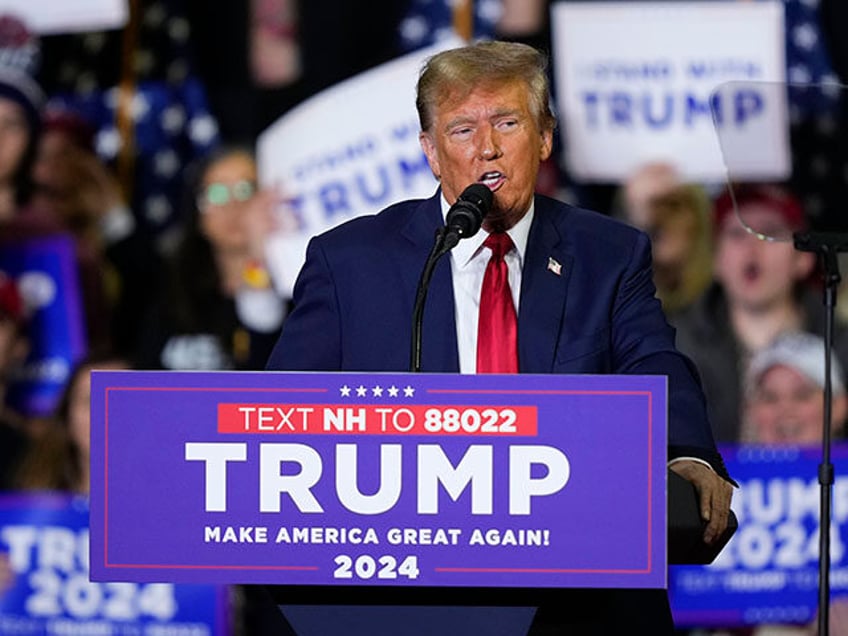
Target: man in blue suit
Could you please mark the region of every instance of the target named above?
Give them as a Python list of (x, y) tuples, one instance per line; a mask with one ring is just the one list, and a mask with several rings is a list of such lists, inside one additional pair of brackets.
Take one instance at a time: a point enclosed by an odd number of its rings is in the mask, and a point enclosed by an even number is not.
[[(481, 182), (493, 192), (493, 203), (480, 232), (461, 241), (435, 268), (423, 317), (421, 371), (478, 373), (477, 329), (490, 318), (479, 310), (484, 274), (491, 251), (485, 242), (490, 234), (508, 234), (512, 247), (504, 256), (517, 322), (517, 371), (525, 373), (656, 374), (669, 376), (669, 459), (671, 468), (696, 485), (706, 526), (704, 540), (710, 544), (726, 528), (732, 488), (712, 436), (697, 375), (691, 363), (674, 348), (674, 333), (667, 323), (654, 293), (648, 236), (605, 216), (534, 194), (538, 165), (551, 154), (555, 119), (550, 109), (545, 57), (531, 47), (514, 43), (484, 42), (437, 54), (428, 61), (419, 78), (417, 104), (421, 126), (420, 143), (441, 186), (431, 199), (400, 202), (374, 216), (357, 218), (312, 240), (294, 292), (294, 308), (266, 368), (282, 370), (408, 371), (413, 309), (421, 270), (447, 213), (468, 185)], [(664, 591), (593, 591), (570, 592), (571, 600), (539, 609), (531, 634), (565, 633), (598, 634), (637, 633), (664, 634), (674, 631)]]

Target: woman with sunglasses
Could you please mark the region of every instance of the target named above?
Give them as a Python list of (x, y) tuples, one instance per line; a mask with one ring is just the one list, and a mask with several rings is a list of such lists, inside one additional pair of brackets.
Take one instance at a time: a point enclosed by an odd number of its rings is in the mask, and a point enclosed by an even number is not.
[(241, 147), (224, 147), (207, 157), (187, 173), (186, 194), (186, 214), (182, 231), (170, 260), (169, 275), (161, 299), (148, 320), (138, 363), (143, 368), (191, 370), (261, 369), (276, 339), (285, 314), (286, 302), (274, 288), (264, 265), (264, 239), (275, 227), (274, 192), (258, 190), (256, 164), (252, 151)]

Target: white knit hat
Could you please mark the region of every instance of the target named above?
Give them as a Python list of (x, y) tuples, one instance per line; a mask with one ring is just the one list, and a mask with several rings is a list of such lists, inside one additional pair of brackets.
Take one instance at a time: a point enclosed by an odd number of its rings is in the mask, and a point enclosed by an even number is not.
[[(754, 388), (766, 371), (776, 366), (784, 366), (794, 369), (820, 387), (824, 388), (825, 380), (824, 340), (820, 337), (806, 332), (791, 332), (779, 336), (769, 345), (755, 354), (750, 361), (747, 376), (747, 387)], [(831, 381), (834, 394), (845, 393), (844, 375), (839, 360), (832, 354), (831, 363)]]

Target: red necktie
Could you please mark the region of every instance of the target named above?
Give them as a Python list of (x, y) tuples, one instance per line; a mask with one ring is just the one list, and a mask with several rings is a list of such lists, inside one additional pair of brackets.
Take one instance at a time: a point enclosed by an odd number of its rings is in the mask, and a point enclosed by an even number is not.
[(483, 244), (492, 250), (492, 254), (485, 271), (481, 293), (478, 326), (477, 355), (477, 373), (518, 373), (517, 335), (517, 317), (509, 284), (508, 267), (503, 256), (513, 248), (513, 242), (507, 233), (491, 233)]

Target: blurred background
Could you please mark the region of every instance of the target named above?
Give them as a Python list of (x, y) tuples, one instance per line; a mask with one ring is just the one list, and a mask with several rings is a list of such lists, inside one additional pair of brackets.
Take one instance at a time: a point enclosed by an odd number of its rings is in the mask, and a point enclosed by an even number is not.
[[(792, 234), (809, 229), (844, 231), (848, 190), (848, 4), (841, 0), (561, 1), (539, 0), (216, 0), (0, 0), (0, 485), (9, 492), (62, 493), (73, 498), (87, 494), (87, 411), (70, 408), (78, 379), (94, 369), (261, 370), (289, 310), (291, 290), (308, 238), (351, 217), (374, 212), (399, 199), (430, 196), (437, 187), (418, 144), (414, 92), (419, 67), (436, 50), (479, 39), (522, 41), (548, 52), (557, 128), (554, 153), (540, 171), (538, 191), (638, 226), (652, 238), (656, 292), (678, 334), (678, 347), (693, 359), (703, 379), (715, 435), (741, 488), (733, 501), (741, 526), (723, 561), (707, 568), (673, 571), (670, 582), (680, 633), (809, 634), (815, 615), (816, 520), (815, 445), (820, 441), (821, 401), (824, 316), (821, 265), (815, 255), (794, 250)], [(205, 633), (261, 633), (267, 601), (235, 588), (200, 591), (213, 617), (179, 619), (207, 624)], [(0, 621), (28, 615), (21, 576), (31, 564), (0, 558), (0, 591)], [(834, 351), (838, 374), (848, 362), (848, 304), (839, 294)], [(843, 524), (848, 508), (837, 506), (834, 569), (845, 573)], [(45, 510), (35, 499), (23, 506), (7, 505), (0, 526), (25, 510)], [(846, 412), (834, 408), (833, 435), (843, 443)], [(167, 605), (179, 592), (136, 589)], [(837, 602), (832, 633), (848, 633)], [(848, 593), (848, 577), (834, 581), (835, 597)], [(801, 450), (753, 454), (747, 448), (775, 447)], [(70, 532), (83, 532), (84, 521), (69, 516)], [(237, 619), (214, 618), (220, 603)], [(848, 466), (844, 448), (836, 453), (837, 469)], [(771, 366), (787, 373), (769, 385)], [(836, 397), (845, 400), (841, 374)]]

